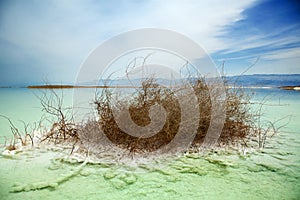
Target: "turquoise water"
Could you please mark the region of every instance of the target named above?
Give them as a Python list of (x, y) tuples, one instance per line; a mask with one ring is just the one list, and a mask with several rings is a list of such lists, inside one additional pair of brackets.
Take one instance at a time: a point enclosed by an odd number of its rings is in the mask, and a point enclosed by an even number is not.
[[(34, 128), (34, 122), (39, 122), (45, 113), (42, 108), (39, 98), (43, 96), (44, 90), (31, 89), (23, 88), (0, 88), (0, 114), (10, 118), (13, 123), (19, 128), (21, 132), (24, 131), (22, 120), (26, 123), (32, 124), (32, 127), (28, 127), (32, 129)], [(72, 100), (73, 90), (67, 89), (62, 92), (59, 89), (57, 92), (58, 95), (64, 97), (64, 104), (66, 108), (72, 105)], [(0, 136), (6, 136), (8, 137), (12, 135), (10, 130), (10, 126), (8, 122), (5, 118), (0, 117)], [(45, 125), (47, 123), (45, 119), (44, 121)]]
[[(241, 153), (226, 151), (212, 152), (205, 155), (194, 154), (177, 157), (158, 163), (149, 163), (137, 166), (125, 164), (106, 165), (102, 164), (93, 165), (89, 164), (83, 167), (81, 171), (76, 171), (80, 164), (71, 162), (60, 150), (40, 148), (25, 150), (9, 158), (2, 156), (0, 160), (0, 199), (129, 199), (300, 199), (300, 126), (299, 122), (300, 116), (300, 92), (294, 91), (286, 91), (275, 89), (255, 89), (254, 102), (259, 102), (267, 95), (269, 100), (262, 111), (264, 120), (277, 120), (286, 117), (283, 121), (278, 122), (278, 126), (291, 120), (278, 134), (268, 141), (265, 150)], [(0, 114), (8, 116), (17, 124), (19, 119), (30, 122), (40, 119), (41, 112), (39, 106), (39, 100), (33, 95), (33, 90), (23, 89), (0, 89)], [(0, 136), (10, 136), (9, 127), (6, 120), (0, 119)], [(44, 184), (52, 186), (44, 189), (32, 191), (14, 193), (13, 190), (24, 186), (25, 191), (35, 186)], [(72, 90), (65, 91), (66, 104), (71, 103)], [(63, 181), (59, 181), (73, 171), (75, 175)]]

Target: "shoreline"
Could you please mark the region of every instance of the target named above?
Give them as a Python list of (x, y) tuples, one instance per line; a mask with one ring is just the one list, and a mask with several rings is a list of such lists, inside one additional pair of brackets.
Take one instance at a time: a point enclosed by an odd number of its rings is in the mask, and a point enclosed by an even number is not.
[(278, 88), (285, 90), (291, 90), (300, 91), (300, 85), (296, 86), (281, 86)]
[[(31, 89), (67, 89), (86, 88), (140, 88), (138, 87), (130, 86), (126, 85), (122, 86), (117, 86), (99, 85), (93, 85), (89, 86), (79, 85), (29, 85), (31, 86), (26, 86), (26, 88)], [(298, 86), (279, 86), (275, 87), (267, 86), (246, 86), (242, 88), (259, 89), (269, 89), (276, 88), (284, 90), (291, 90), (300, 91), (300, 85)], [(227, 86), (227, 88), (233, 88), (237, 86), (235, 86)]]
[[(27, 89), (31, 90), (31, 89), (35, 90), (36, 89), (42, 89), (51, 90), (64, 89), (68, 90), (69, 89), (98, 89), (96, 88), (103, 89), (110, 89), (108, 88), (115, 89), (119, 88), (123, 89), (142, 88), (142, 86), (119, 85), (59, 85), (53, 84), (55, 85), (38, 85), (18, 86), (20, 87), (14, 86), (0, 86), (0, 89), (16, 89), (20, 88)], [(300, 91), (300, 85), (292, 86), (293, 85), (285, 86), (232, 86), (230, 85), (225, 87), (231, 89), (237, 87), (241, 87), (245, 89), (274, 89), (285, 90), (296, 91)], [(164, 87), (166, 86), (161, 86)]]

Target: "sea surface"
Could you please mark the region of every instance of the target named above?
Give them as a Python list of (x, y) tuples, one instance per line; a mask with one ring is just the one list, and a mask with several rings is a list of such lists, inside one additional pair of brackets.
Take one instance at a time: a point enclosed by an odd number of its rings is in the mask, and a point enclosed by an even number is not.
[[(166, 160), (160, 160), (146, 164), (135, 165), (123, 163), (113, 164), (88, 164), (79, 170), (80, 164), (68, 158), (68, 154), (64, 154), (58, 149), (50, 149), (38, 147), (22, 151), (10, 157), (0, 156), (0, 200), (37, 199), (53, 199), (57, 200), (64, 199), (186, 199), (300, 199), (300, 92), (268, 88), (256, 88), (245, 90), (249, 93), (254, 93), (252, 108), (257, 111), (260, 107), (259, 102), (264, 102), (261, 112), (262, 116), (262, 123), (274, 122), (277, 127), (283, 126), (275, 136), (268, 140), (265, 149), (239, 152), (231, 151), (214, 151), (204, 154), (191, 154), (179, 156)], [(44, 113), (41, 109), (40, 102), (37, 96), (42, 95), (42, 91), (23, 88), (1, 88), (0, 93), (0, 114), (9, 117), (21, 133), (24, 132), (23, 124), (20, 120), (30, 124), (28, 130), (33, 130), (36, 122), (40, 121), (41, 117)], [(9, 143), (12, 135), (7, 119), (0, 117), (0, 144)], [(64, 105), (68, 106), (72, 105), (73, 90), (63, 90)], [(48, 185), (46, 188), (32, 191), (31, 188)], [(15, 192), (22, 188), (23, 192)], [(4, 147), (0, 145), (2, 152)]]

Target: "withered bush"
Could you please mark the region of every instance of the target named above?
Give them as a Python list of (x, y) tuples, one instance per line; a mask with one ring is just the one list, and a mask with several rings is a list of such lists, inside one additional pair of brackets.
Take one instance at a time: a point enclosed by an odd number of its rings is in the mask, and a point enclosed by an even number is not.
[(47, 134), (42, 136), (41, 142), (47, 141), (52, 142), (55, 144), (66, 142), (71, 142), (76, 143), (79, 141), (79, 137), (77, 127), (73, 121), (73, 117), (69, 108), (64, 107), (63, 102), (63, 93), (62, 89), (60, 96), (57, 91), (49, 87), (47, 91), (42, 91), (42, 95), (38, 97), (40, 100), (41, 105), (44, 112), (50, 116), (47, 119), (52, 125), (50, 129)]
[[(180, 125), (181, 115), (181, 109), (177, 98), (185, 98), (184, 94), (181, 96), (175, 95), (171, 88), (159, 86), (154, 78), (143, 80), (141, 87), (137, 88), (135, 94), (129, 97), (113, 101), (113, 94), (108, 88), (104, 89), (101, 94), (95, 102), (99, 117), (99, 124), (107, 138), (120, 147), (127, 149), (131, 152), (151, 152), (169, 143), (174, 138), (178, 131)], [(242, 140), (246, 145), (246, 141), (251, 133), (253, 118), (249, 110), (250, 100), (250, 96), (244, 93), (241, 88), (232, 88), (226, 87), (225, 91), (226, 95), (226, 116), (224, 125), (219, 140), (219, 144), (231, 144)], [(149, 117), (149, 111), (151, 106), (157, 104), (162, 105), (166, 112), (166, 121), (162, 129), (156, 134), (148, 138), (136, 137), (122, 131), (119, 127), (114, 117), (113, 110), (121, 110), (124, 108), (129, 107), (130, 118), (139, 126), (147, 126), (151, 121)], [(191, 146), (200, 145), (204, 139), (210, 126), (212, 113), (212, 105), (211, 98), (217, 98), (211, 94), (203, 78), (189, 80), (191, 85), (197, 98), (199, 109), (199, 124), (197, 133)], [(191, 133), (186, 132), (187, 136)]]
[[(73, 150), (78, 142), (84, 150), (91, 150), (95, 152), (103, 151), (100, 145), (110, 148), (111, 143), (130, 152), (152, 152), (168, 144), (173, 140), (181, 129), (184, 133), (184, 137), (193, 139), (191, 146), (197, 148), (203, 144), (213, 120), (219, 117), (213, 114), (213, 100), (220, 99), (223, 94), (211, 92), (211, 88), (219, 88), (221, 83), (225, 89), (225, 98), (224, 96), (225, 108), (222, 114), (226, 114), (222, 126), (223, 128), (218, 138), (218, 145), (224, 145), (241, 144), (247, 146), (249, 140), (253, 141), (257, 140), (259, 148), (263, 148), (266, 140), (270, 132), (272, 137), (277, 130), (274, 123), (264, 129), (261, 124), (260, 120), (262, 103), (258, 113), (254, 113), (251, 109), (251, 95), (245, 92), (243, 88), (237, 86), (229, 87), (226, 78), (223, 77), (222, 83), (214, 82), (207, 83), (204, 78), (190, 78), (185, 80), (187, 85), (176, 85), (165, 87), (158, 84), (156, 79), (150, 78), (143, 80), (140, 87), (121, 87), (122, 91), (127, 90), (135, 92), (129, 96), (116, 96), (109, 86), (102, 87), (100, 95), (96, 97), (95, 103), (98, 117), (98, 120), (91, 120), (86, 123), (80, 125), (73, 122), (73, 118), (71, 110), (63, 106), (63, 92), (60, 97), (55, 90), (51, 89), (39, 97), (43, 110), (52, 116), (52, 119), (47, 118), (52, 125), (45, 135), (42, 135), (41, 142), (50, 142), (55, 144), (62, 143), (73, 143)], [(161, 129), (148, 137), (137, 136), (121, 129), (115, 116), (116, 113), (121, 113), (118, 120), (128, 122), (129, 117), (137, 127), (145, 127), (152, 123), (151, 110), (155, 105), (160, 105), (164, 110), (165, 116), (165, 120)], [(186, 87), (191, 88), (193, 94), (196, 98), (196, 106), (188, 107), (188, 109), (199, 109), (199, 113), (194, 116), (189, 115), (190, 118), (185, 118), (181, 108), (189, 104), (191, 94), (184, 92), (180, 92)], [(195, 121), (197, 126), (196, 136), (187, 129), (182, 129), (182, 119), (189, 121)], [(6, 116), (12, 126), (12, 130), (17, 139), (20, 139), (25, 144), (28, 135), (33, 145), (33, 138), (27, 132), (27, 125), (24, 123), (26, 135), (23, 140), (18, 130)], [(128, 110), (130, 116), (126, 115), (122, 115), (122, 110)], [(195, 110), (189, 110), (186, 112), (194, 113)], [(13, 142), (12, 148), (16, 148)], [(111, 87), (115, 89), (118, 87)], [(150, 134), (145, 133), (146, 136)]]
[[(170, 142), (174, 137), (178, 131), (181, 115), (179, 104), (172, 91), (168, 88), (161, 87), (156, 83), (154, 79), (148, 79), (142, 83), (142, 85), (131, 99), (127, 99), (112, 105), (111, 100), (112, 97), (109, 89), (104, 89), (99, 99), (95, 102), (97, 106), (97, 110), (100, 118), (99, 123), (104, 133), (111, 141), (119, 146), (119, 147), (128, 149), (130, 151), (152, 151)], [(150, 122), (149, 113), (150, 107), (156, 104), (162, 105), (166, 111), (167, 114), (165, 123), (161, 131), (151, 137), (145, 138), (139, 138), (123, 132), (119, 127), (114, 117), (112, 109), (120, 110), (125, 103), (129, 103), (129, 112), (132, 119), (138, 126), (147, 126)], [(116, 106), (113, 109), (112, 106)]]

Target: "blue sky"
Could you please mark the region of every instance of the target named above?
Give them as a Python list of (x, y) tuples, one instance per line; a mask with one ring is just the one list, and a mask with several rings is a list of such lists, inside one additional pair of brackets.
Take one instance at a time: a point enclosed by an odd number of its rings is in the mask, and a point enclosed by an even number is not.
[(201, 45), (209, 54), (218, 67), (224, 62), (227, 75), (235, 75), (241, 73), (259, 57), (259, 62), (249, 70), (247, 74), (262, 73), (300, 73), (300, 9), (298, 1), (284, 0), (231, 0), (227, 1), (219, 0), (204, 1), (192, 0), (183, 1), (179, 0), (150, 0), (146, 1), (128, 0), (97, 1), (93, 0), (81, 1), (77, 0), (71, 1), (47, 0), (43, 1), (35, 0), (24, 1), (20, 0), (1, 0), (0, 5), (0, 85), (4, 86), (8, 85), (35, 84), (42, 83), (46, 78), (49, 82), (58, 83), (73, 83), (81, 64), (91, 51), (104, 41), (120, 33), (140, 28), (160, 28), (169, 29), (186, 35)]

